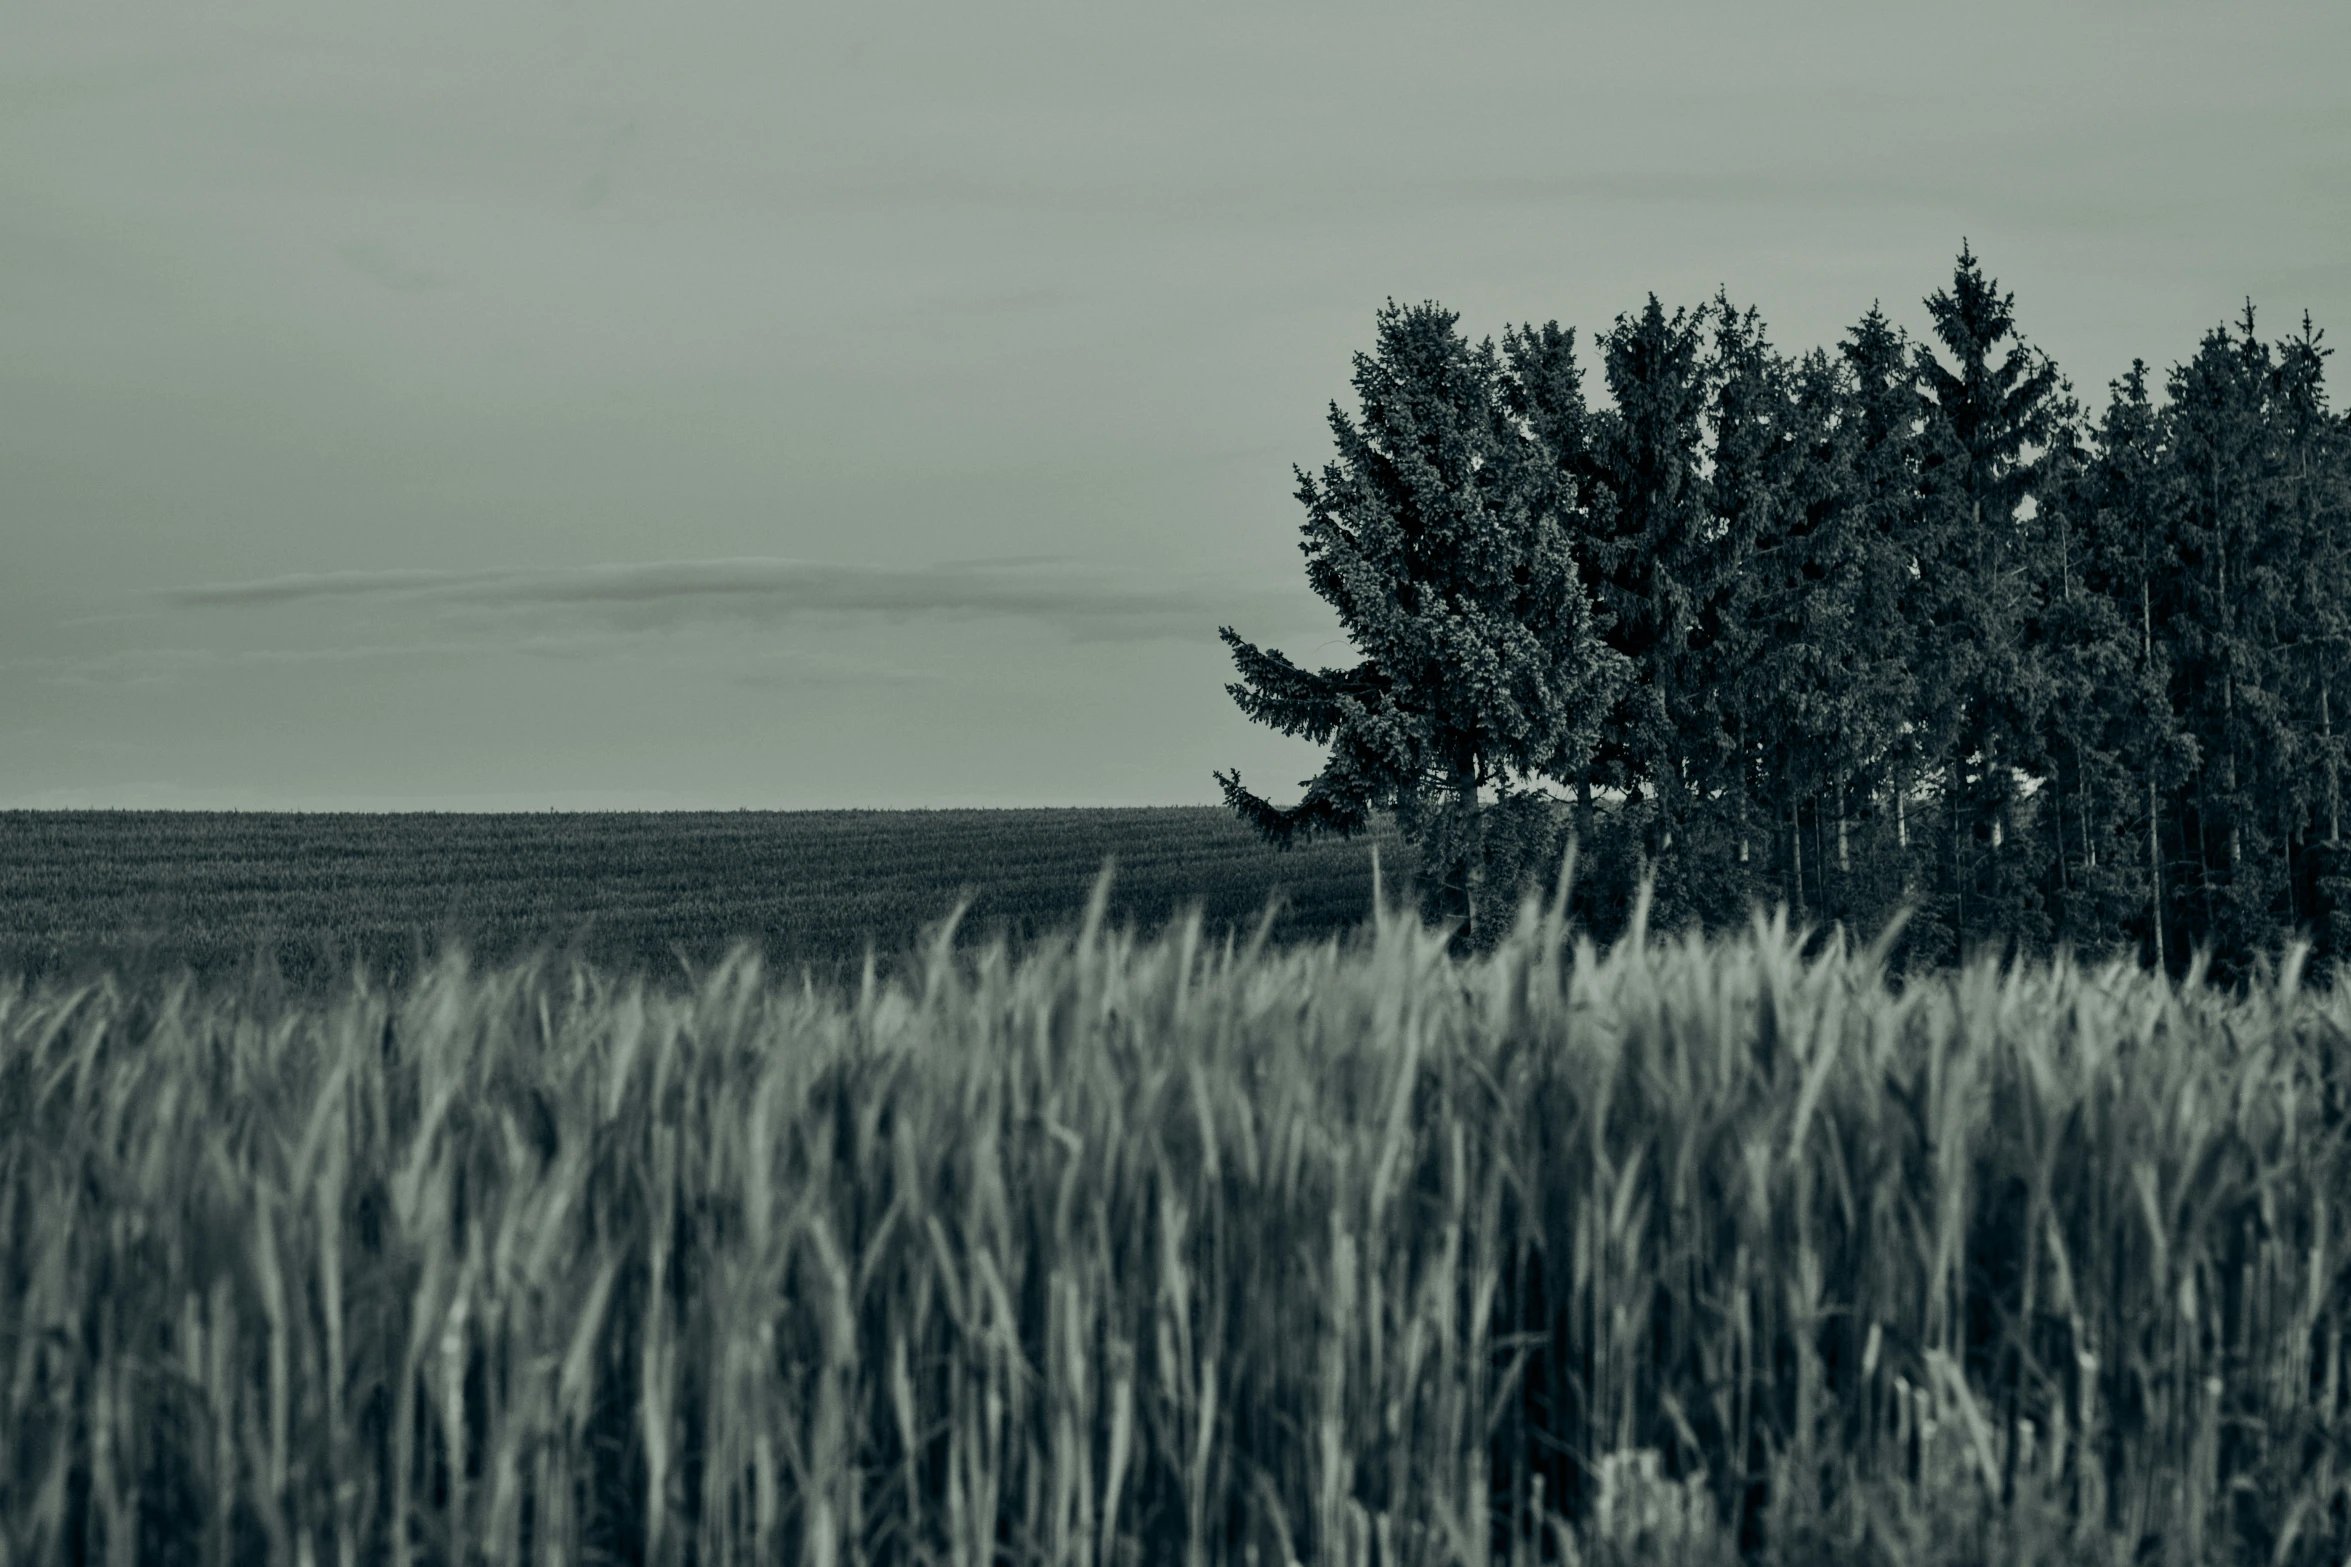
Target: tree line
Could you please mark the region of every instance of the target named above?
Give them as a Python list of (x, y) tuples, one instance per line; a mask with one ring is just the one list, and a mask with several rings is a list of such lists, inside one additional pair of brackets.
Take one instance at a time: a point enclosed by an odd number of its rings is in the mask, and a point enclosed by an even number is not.
[(1274, 842), (1361, 831), (1389, 810), (1419, 851), (1426, 906), (1482, 946), (1577, 837), (1576, 915), (1599, 934), (1621, 927), (1643, 872), (1654, 871), (1653, 924), (1725, 926), (1780, 901), (1803, 923), (1871, 932), (1904, 908), (1903, 962), (1941, 964), (1984, 949), (2130, 956), (2227, 980), (2299, 933), (2327, 960), (2351, 954), (2351, 861), (2341, 841), (2344, 743), (2336, 715), (2351, 687), (2351, 420), (2328, 409), (2320, 331), (2261, 339), (2251, 303), (2161, 380), (2136, 360), (2094, 417), (2017, 326), (2012, 302), (1965, 246), (1917, 341), (1874, 307), (1833, 347), (1790, 357), (1728, 296), (1669, 312), (1655, 298), (1591, 340), (1605, 401), (1587, 400), (1575, 333), (1548, 322), (1471, 345), (1437, 303), (1380, 312), (1375, 352), (1354, 357), (1358, 415), (1329, 408), (1336, 453), (1316, 476), (1297, 470), (1306, 574), (1362, 655), (1350, 668), (1306, 669), (1223, 628), (1240, 678), (1228, 688), (1248, 717), (1330, 748), (1297, 804), (1279, 807), (1219, 772), (1227, 803)]

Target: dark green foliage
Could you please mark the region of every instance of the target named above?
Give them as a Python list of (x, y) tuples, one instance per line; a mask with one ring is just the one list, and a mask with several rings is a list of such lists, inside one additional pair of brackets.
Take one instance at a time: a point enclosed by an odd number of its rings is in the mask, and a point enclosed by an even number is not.
[(2160, 752), (2169, 746), (2169, 713), (2161, 678), (2148, 663), (2140, 627), (2129, 614), (2136, 586), (2126, 558), (2106, 567), (2101, 557), (2109, 501), (2127, 514), (2130, 497), (2100, 480), (2097, 462), (2078, 426), (2069, 421), (2057, 432), (2048, 460), (2050, 486), (2042, 493), (2056, 575), (2036, 618), (2032, 648), (2048, 677), (2050, 701), (2042, 717), (2042, 892), (2053, 938), (2084, 950), (2122, 945), (2152, 953), (2151, 876), (2144, 780)]
[[(1613, 717), (1601, 758), (1612, 766), (1607, 780), (1627, 794), (1625, 820), (1650, 863), (1672, 867), (1676, 821), (1691, 814), (1686, 740), (1708, 728), (1694, 644), (1718, 583), (1709, 579), (1712, 539), (1701, 462), (1705, 411), (1703, 312), (1666, 314), (1653, 294), (1638, 317), (1619, 317), (1603, 343), (1603, 375), (1614, 405), (1594, 421), (1594, 485), (1586, 524), (1600, 568), (1600, 603), (1611, 615), (1608, 644), (1626, 659), (1635, 675)], [(1669, 873), (1660, 877), (1669, 901), (1681, 898)]]
[(2171, 698), (2177, 561), (2163, 499), (2165, 476), (2164, 434), (2141, 361), (2115, 384), (2094, 438), (2094, 455), (2070, 496), (2070, 538), (2080, 541), (2080, 585), (2092, 600), (2112, 605), (2121, 623), (2122, 645), (2091, 695), (2095, 709), (2071, 709), (2069, 740), (2081, 781), (2086, 760), (2111, 756), (2113, 794), (2105, 811), (2085, 805), (2078, 817), (2097, 828), (2080, 858), (2092, 894), (2105, 882), (2121, 906), (2110, 910), (2105, 929), (2124, 934), (2142, 953), (2171, 962), (2187, 951), (2181, 914), (2172, 818), (2163, 805), (2193, 772), (2197, 750), (2194, 737), (2181, 726)]
[(2216, 329), (2169, 379), (2167, 497), (2176, 549), (2174, 705), (2203, 743), (2202, 762), (2180, 802), (2190, 892), (2220, 946), (2237, 950), (2267, 924), (2283, 891), (2271, 823), (2257, 807), (2277, 744), (2278, 642), (2282, 579), (2275, 500), (2264, 406), (2272, 369), (2267, 348), (2254, 338), (2248, 309), (2241, 340)]
[(2050, 442), (2061, 413), (2056, 368), (2015, 338), (2012, 305), (1964, 248), (1950, 288), (1927, 299), (1935, 335), (1950, 363), (1928, 350), (1918, 354), (1920, 381), (1927, 398), (1920, 499), (1932, 553), (1924, 564), (1932, 610), (1926, 666), (1934, 672), (1924, 703), (1935, 739), (1947, 848), (1934, 870), (1951, 901), (1956, 925), (1967, 937), (2033, 949), (2046, 947), (2051, 926), (2039, 892), (2043, 835), (2029, 830), (2039, 806), (2024, 784), (2046, 769), (2041, 742), (2052, 695), (2049, 670), (2031, 654), (2032, 622), (2050, 572), (2049, 511), (2040, 506), (2038, 449)]
[(2292, 538), (2299, 567), (2288, 586), (2292, 607), (2284, 637), (2285, 678), (2290, 706), (2300, 717), (2288, 805), (2299, 825), (2293, 879), (2298, 915), (2321, 932), (2323, 945), (2335, 953), (2351, 952), (2351, 881), (2345, 881), (2341, 824), (2344, 744), (2336, 714), (2351, 683), (2351, 484), (2351, 421), (2328, 417), (2323, 381), (2324, 359), (2331, 354), (2305, 313), (2299, 335), (2279, 344), (2272, 405), (2278, 445), (2281, 526)]
[(1684, 836), (1691, 860), (1720, 868), (1692, 889), (1701, 907), (1735, 907), (1768, 892), (1805, 915), (1823, 900), (1808, 896), (1804, 812), (1830, 791), (1837, 720), (1837, 654), (1846, 639), (1838, 593), (1825, 580), (1833, 564), (1818, 552), (1839, 508), (1835, 453), (1826, 446), (1820, 382), (1832, 375), (1824, 360), (1793, 366), (1772, 351), (1753, 310), (1741, 316), (1718, 297), (1715, 312), (1712, 502), (1716, 567), (1709, 611), (1701, 620), (1702, 694), (1694, 709), (1692, 776), (1709, 807)]
[(1946, 951), (1954, 939), (1947, 901), (1920, 871), (1932, 863), (1923, 794), (1935, 734), (1923, 699), (1935, 673), (1922, 651), (1931, 645), (1934, 578), (1923, 568), (1933, 554), (1918, 503), (1922, 454), (1913, 344), (1874, 306), (1838, 346), (1844, 393), (1826, 392), (1836, 406), (1831, 446), (1839, 458), (1829, 470), (1843, 519), (1817, 543), (1827, 591), (1848, 605), (1841, 617), (1847, 635), (1839, 654), (1851, 695), (1841, 704), (1840, 751), (1851, 771), (1847, 786), (1851, 867), (1834, 912), (1852, 928), (1877, 928), (1897, 906), (1913, 908), (1907, 934), (1915, 951)]
[(1216, 774), (1231, 808), (1274, 844), (1365, 831), (1375, 811), (1390, 811), (1419, 852), (1436, 912), (1461, 919), (1468, 940), (1498, 933), (1527, 878), (1554, 858), (1555, 825), (1535, 795), (1541, 780), (1579, 777), (1597, 742), (1604, 703), (1621, 679), (1616, 660), (1598, 643), (1567, 516), (1575, 497), (1514, 408), (1493, 342), (1473, 348), (1455, 331), (1456, 316), (1433, 305), (1404, 309), (1391, 302), (1378, 318), (1378, 353), (1355, 358), (1360, 423), (1332, 405), (1329, 419), (1338, 454), (1318, 479), (1298, 471), (1308, 582), (1338, 613), (1363, 659), (1352, 668), (1309, 671), (1222, 628), (1241, 678), (1227, 688), (1249, 718), (1331, 748), (1298, 804), (1280, 809), (1244, 788), (1237, 772)]
[[(1963, 246), (1948, 285), (1924, 300), (1929, 337), (1913, 341), (1874, 307), (1834, 351), (1786, 357), (1728, 296), (1670, 311), (1655, 296), (1596, 339), (1605, 403), (1587, 407), (1571, 330), (1508, 329), (1500, 361), (1459, 341), (1444, 311), (1382, 316), (1381, 373), (1358, 390), (1417, 411), (1383, 437), (1462, 451), (1472, 428), (1495, 451), (1530, 448), (1527, 513), (1554, 519), (1592, 613), (1568, 619), (1620, 660), (1621, 685), (1578, 663), (1557, 722), (1586, 741), (1550, 758), (1573, 804), (1528, 794), (1514, 842), (1552, 846), (1563, 821), (1585, 845), (1575, 913), (1601, 936), (1620, 929), (1642, 870), (1656, 871), (1655, 923), (1730, 927), (1756, 903), (1785, 903), (1802, 923), (1871, 930), (1908, 908), (1898, 961), (1940, 966), (1977, 949), (2135, 954), (2183, 971), (2202, 950), (2214, 979), (2243, 980), (2254, 957), (2302, 932), (2332, 961), (2351, 957), (2351, 852), (2343, 847), (2344, 715), (2351, 665), (2351, 428), (2327, 403), (2320, 333), (2263, 343), (2249, 305), (2235, 329), (2215, 329), (2153, 396), (2144, 363), (2119, 380), (2095, 420), (2020, 330), (2013, 300)], [(1440, 577), (1452, 533), (1424, 530), (1420, 555), (1331, 554), (1350, 509), (1494, 516), (1493, 486), (1429, 464), (1366, 500), (1387, 448), (1336, 419), (1343, 461), (1309, 501), (1317, 588), (1366, 596), (1366, 582)], [(1386, 660), (1310, 678), (1238, 643), (1252, 715), (1336, 740), (1333, 765), (1288, 812), (1232, 792), (1269, 831), (1347, 825), (1375, 774), (1332, 714)], [(1433, 703), (1412, 721), (1434, 733), (1480, 722), (1446, 681), (1444, 644), (1418, 634), (1412, 682)], [(1488, 597), (1477, 642), (1500, 646), (1514, 602)]]

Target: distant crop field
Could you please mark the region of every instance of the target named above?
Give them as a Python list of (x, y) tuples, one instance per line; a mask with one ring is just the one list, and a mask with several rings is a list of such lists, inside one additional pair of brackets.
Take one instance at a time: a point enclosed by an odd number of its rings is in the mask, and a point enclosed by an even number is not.
[(242, 974), (264, 952), (294, 986), (313, 989), (362, 960), (379, 979), (410, 974), (449, 937), (486, 962), (545, 948), (625, 972), (707, 967), (742, 938), (780, 972), (853, 978), (870, 943), (885, 974), (912, 952), (924, 931), (969, 896), (961, 937), (1006, 936), (1015, 949), (1075, 917), (1106, 857), (1118, 863), (1109, 918), (1145, 934), (1197, 903), (1209, 934), (1250, 936), (1270, 899), (1281, 900), (1270, 938), (1282, 945), (1347, 931), (1369, 913), (1375, 842), (1392, 876), (1408, 857), (1390, 828), (1364, 840), (1274, 852), (1218, 807), (1131, 809), (530, 814), (372, 814), (105, 812), (0, 812), (0, 972), (65, 976), (127, 965), (186, 966), (207, 980)]

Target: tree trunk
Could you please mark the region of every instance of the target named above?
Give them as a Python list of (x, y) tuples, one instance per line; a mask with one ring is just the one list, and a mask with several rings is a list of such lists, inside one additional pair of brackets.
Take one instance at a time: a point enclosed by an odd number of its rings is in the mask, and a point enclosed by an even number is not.
[(1831, 918), (1832, 905), (1828, 880), (1826, 840), (1827, 812), (1816, 802), (1814, 823), (1815, 835), (1815, 890), (1824, 920)]
[(2064, 841), (2062, 807), (2062, 763), (2054, 765), (2049, 787), (2051, 799), (2051, 814), (2056, 846), (2056, 859), (2061, 891), (2070, 894), (2071, 888), (2067, 865)]
[(1814, 822), (1814, 892), (1824, 920), (1832, 918), (1832, 904), (1828, 876), (1827, 834), (1828, 812), (1816, 800)]
[(1985, 765), (1981, 780), (1987, 795), (1986, 813), (1989, 819), (1988, 840), (1989, 899), (1995, 911), (2000, 907), (2005, 890), (2003, 871), (2004, 820), (2007, 789), (1996, 758), (1996, 737), (1987, 734), (1983, 752)]
[(2330, 696), (2328, 680), (2322, 669), (2321, 682), (2322, 716), (2322, 735), (2324, 739), (2327, 762), (2330, 820), (2329, 845), (2339, 843), (2340, 800), (2339, 795), (2339, 764), (2332, 742)]
[(1456, 805), (1460, 861), (1459, 872), (1462, 906), (1466, 931), (1472, 951), (1476, 949), (1480, 898), (1484, 876), (1483, 844), (1478, 829), (1479, 805), (1475, 765), (1456, 771)]
[(2091, 797), (2087, 785), (2087, 767), (2077, 764), (2077, 778), (2080, 796), (2080, 830), (2084, 840), (2086, 868), (2095, 870), (2097, 863), (2096, 841), (2092, 831)]
[(1954, 763), (1943, 782), (1944, 826), (1950, 847), (1949, 861), (1954, 902), (1954, 931), (1958, 954), (1965, 954), (1968, 911), (1966, 864), (1964, 857), (1972, 827), (1964, 815), (1964, 772)]
[(2226, 784), (2228, 800), (2227, 850), (2229, 871), (2233, 888), (2239, 870), (2242, 808), (2239, 798), (2239, 783), (2233, 697), (2233, 673), (2224, 675), (2224, 720), (2227, 732), (2226, 763)]
[[(2160, 972), (2166, 965), (2166, 957), (2162, 914), (2163, 902), (2158, 801), (2154, 758), (2150, 758), (2147, 785), (2149, 820), (2150, 881), (2155, 965)], [(2142, 600), (2143, 659), (2147, 668), (2152, 669), (2151, 577), (2144, 569), (2143, 561)], [(2142, 532), (2142, 553), (2146, 542)]]
[(1794, 883), (1797, 920), (1800, 926), (1806, 919), (1806, 905), (1804, 891), (1804, 876), (1799, 802), (1791, 796), (1791, 841), (1793, 857)]
[(2151, 905), (2156, 966), (2160, 971), (2166, 963), (2162, 912), (2163, 902), (2158, 805), (2156, 780), (2151, 762), (2148, 780)]
[(1841, 775), (1838, 784), (1837, 799), (1838, 803), (1837, 832), (1839, 874), (1841, 878), (1850, 876), (1848, 825), (1848, 817), (1846, 807), (1846, 781)]
[[(2224, 738), (2227, 803), (2226, 853), (2233, 893), (2238, 869), (2241, 807), (2238, 800), (2237, 743), (2233, 698), (2233, 669), (2224, 669)], [(2213, 522), (2217, 545), (2218, 598), (2229, 654), (2233, 659), (2235, 620), (2228, 587), (2228, 540), (2222, 504), (2221, 473), (2216, 453), (2213, 471)]]
[(2284, 888), (2287, 905), (2287, 922), (2289, 927), (2298, 926), (2302, 918), (2300, 891), (2298, 877), (2297, 846), (2303, 835), (2300, 827), (2292, 823), (2290, 818), (2281, 812), (2280, 846), (2285, 865)]
[(2198, 873), (2204, 896), (2207, 941), (2211, 939), (2218, 923), (2216, 878), (2212, 861), (2212, 811), (2209, 768), (2199, 768), (2195, 804), (2195, 841)]
[(1914, 866), (1909, 852), (1910, 842), (1907, 827), (1907, 802), (1909, 773), (1906, 765), (1898, 769), (1895, 796), (1902, 897), (1907, 900), (1915, 894)]

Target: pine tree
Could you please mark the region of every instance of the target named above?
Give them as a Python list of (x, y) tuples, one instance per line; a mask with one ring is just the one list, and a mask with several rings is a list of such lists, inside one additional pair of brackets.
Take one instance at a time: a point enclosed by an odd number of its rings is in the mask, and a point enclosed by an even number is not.
[(1330, 406), (1337, 456), (1317, 479), (1297, 471), (1308, 583), (1336, 609), (1362, 660), (1351, 668), (1309, 671), (1222, 628), (1241, 678), (1227, 689), (1249, 718), (1330, 747), (1328, 759), (1297, 805), (1279, 808), (1243, 788), (1238, 773), (1216, 774), (1229, 806), (1277, 845), (1309, 834), (1362, 832), (1375, 810), (1391, 810), (1420, 852), (1437, 912), (1460, 918), (1468, 941), (1479, 943), (1552, 847), (1554, 814), (1538, 780), (1571, 780), (1583, 774), (1624, 675), (1621, 661), (1599, 641), (1551, 468), (1510, 406), (1493, 342), (1472, 349), (1455, 329), (1457, 315), (1431, 303), (1405, 310), (1390, 302), (1378, 317), (1377, 353), (1354, 358), (1360, 421)]

